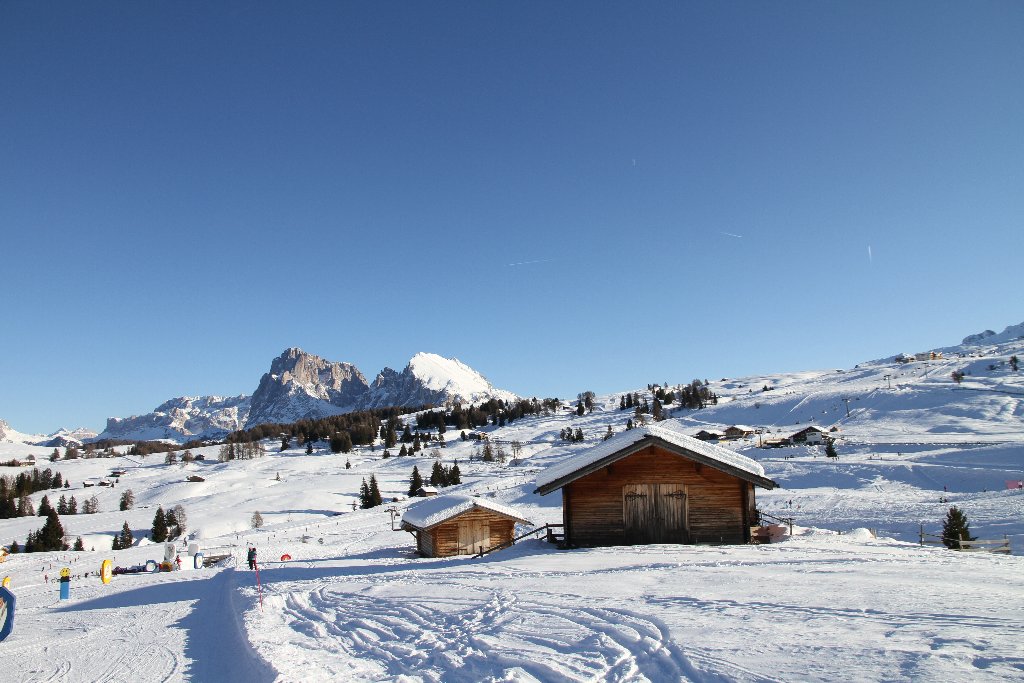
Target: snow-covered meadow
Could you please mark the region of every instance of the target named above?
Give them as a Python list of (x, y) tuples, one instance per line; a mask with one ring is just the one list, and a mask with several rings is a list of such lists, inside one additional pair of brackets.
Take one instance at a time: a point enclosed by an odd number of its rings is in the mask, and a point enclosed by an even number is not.
[[(1024, 673), (1024, 492), (1005, 489), (1005, 480), (1024, 479), (1023, 382), (999, 362), (1022, 347), (1009, 341), (979, 348), (978, 356), (907, 364), (879, 361), (856, 368), (710, 381), (720, 404), (672, 416), (688, 431), (743, 423), (767, 429), (761, 439), (813, 425), (838, 427), (838, 462), (825, 459), (822, 446), (758, 449), (758, 436), (725, 445), (759, 461), (781, 488), (757, 493), (762, 511), (795, 518), (795, 535), (761, 546), (656, 546), (563, 550), (536, 538), (481, 558), (416, 558), (412, 535), (393, 529), (391, 507), (401, 514), (413, 464), (426, 476), (433, 461), (429, 448), (412, 457), (382, 459), (380, 448), (336, 455), (292, 449), (246, 462), (217, 463), (215, 447), (200, 449), (207, 461), (166, 466), (161, 456), (45, 462), (73, 483), (64, 494), (100, 498), (100, 514), (61, 517), (71, 541), (82, 535), (87, 551), (10, 556), (0, 567), (19, 599), (15, 631), (1, 646), (5, 680), (243, 681), (565, 681), (1020, 680)], [(615, 395), (597, 397), (594, 412), (580, 417), (569, 411), (484, 429), (494, 441), (524, 443), (520, 464), (469, 462), (476, 445), (449, 431), (442, 462), (458, 459), (464, 483), (451, 491), (484, 496), (519, 509), (534, 525), (562, 521), (559, 496), (533, 494), (537, 472), (597, 442), (609, 425), (621, 432), (628, 417)], [(106, 587), (94, 576), (104, 558), (124, 567), (161, 557), (160, 549), (144, 541), (129, 550), (109, 551), (110, 539), (126, 520), (138, 538), (147, 532), (157, 506), (184, 505), (189, 527), (206, 553), (231, 556), (220, 568), (117, 577)], [(936, 533), (950, 503), (965, 509), (976, 537), (1012, 539), (1014, 556), (958, 552), (917, 544), (919, 526)], [(360, 482), (373, 473), (391, 504), (369, 510), (353, 510)], [(8, 543), (43, 525), (39, 517), (0, 520), (0, 541)], [(73, 569), (72, 600), (61, 603), (53, 579), (62, 565)], [(0, 461), (49, 451), (16, 443), (0, 443)], [(117, 467), (129, 470), (113, 489), (81, 486)], [(261, 591), (243, 561), (248, 543), (259, 547)], [(581, 427), (588, 439), (580, 445), (558, 442), (559, 431)], [(135, 509), (117, 512), (117, 501), (125, 487), (135, 493)], [(973, 371), (958, 386), (949, 373), (970, 363)], [(266, 524), (253, 530), (248, 523), (257, 510)], [(205, 482), (185, 483), (189, 474), (204, 476)]]

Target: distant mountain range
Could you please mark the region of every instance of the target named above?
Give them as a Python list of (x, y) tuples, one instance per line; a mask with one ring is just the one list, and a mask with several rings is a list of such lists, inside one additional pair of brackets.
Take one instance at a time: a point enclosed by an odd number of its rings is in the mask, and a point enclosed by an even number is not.
[(449, 402), (477, 403), (494, 398), (509, 400), (517, 398), (513, 393), (495, 388), (479, 373), (460, 361), (428, 353), (417, 353), (400, 373), (388, 368), (382, 370), (371, 385), (357, 367), (349, 363), (330, 361), (297, 348), (289, 348), (272, 361), (269, 372), (263, 375), (254, 393), (227, 398), (214, 396), (174, 398), (160, 405), (152, 413), (124, 418), (109, 418), (106, 427), (96, 439), (143, 440), (168, 439), (178, 441), (218, 437), (232, 431), (268, 423), (290, 423), (302, 419), (314, 419), (370, 408), (393, 406), (441, 405)]
[[(392, 406), (446, 405), (453, 402), (478, 403), (494, 398), (513, 400), (517, 395), (494, 387), (482, 375), (460, 361), (426, 353), (416, 354), (401, 372), (385, 367), (370, 383), (357, 367), (347, 362), (334, 362), (292, 347), (274, 359), (252, 395), (187, 397), (172, 398), (146, 414), (123, 418), (111, 417), (100, 435), (87, 429), (61, 430), (48, 435), (20, 433), (0, 419), (0, 441), (61, 448), (99, 439), (136, 440), (166, 439), (181, 442), (195, 439), (218, 438), (229, 432), (268, 423), (288, 423), (307, 418), (314, 419), (365, 409)], [(951, 369), (962, 368), (969, 374), (963, 388), (970, 388), (972, 377), (991, 372), (987, 361), (978, 366), (969, 357), (1024, 353), (1024, 322), (998, 333), (988, 330), (964, 338), (960, 345), (935, 349), (946, 354)], [(734, 404), (715, 411), (723, 415), (740, 406)], [(890, 365), (896, 356), (868, 363)], [(730, 415), (731, 419), (750, 421), (750, 416)], [(844, 382), (853, 378), (849, 372), (836, 378)], [(715, 392), (728, 391), (728, 385), (721, 385)]]

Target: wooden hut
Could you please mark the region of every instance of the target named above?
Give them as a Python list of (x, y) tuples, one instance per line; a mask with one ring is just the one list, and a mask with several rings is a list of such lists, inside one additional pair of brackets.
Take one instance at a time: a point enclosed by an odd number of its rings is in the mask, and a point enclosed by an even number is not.
[(747, 437), (753, 435), (756, 431), (754, 427), (743, 425), (733, 425), (726, 428), (723, 433), (726, 439), (738, 439)]
[(413, 533), (417, 540), (417, 550), (423, 557), (438, 557), (475, 554), (512, 541), (516, 522), (529, 523), (517, 510), (490, 500), (462, 495), (446, 495), (428, 498), (409, 507), (402, 518), (402, 528)]
[(672, 426), (663, 423), (622, 432), (614, 437), (542, 472), (537, 479), (537, 492), (544, 495), (561, 489), (566, 546), (596, 546), (662, 543), (743, 543), (751, 541), (751, 527), (757, 524), (755, 508), (755, 486), (770, 489), (776, 486), (757, 462), (728, 449), (688, 436)]

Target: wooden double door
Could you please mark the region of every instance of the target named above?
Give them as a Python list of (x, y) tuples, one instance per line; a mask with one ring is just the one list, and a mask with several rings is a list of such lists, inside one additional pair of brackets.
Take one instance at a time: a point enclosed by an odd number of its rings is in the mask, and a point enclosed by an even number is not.
[(623, 486), (623, 507), (625, 538), (626, 543), (632, 545), (662, 543), (689, 543), (686, 485), (669, 483), (670, 484), (627, 484)]
[(475, 554), (490, 547), (490, 526), (486, 521), (476, 520), (467, 520), (459, 523), (458, 531), (459, 541), (458, 554)]

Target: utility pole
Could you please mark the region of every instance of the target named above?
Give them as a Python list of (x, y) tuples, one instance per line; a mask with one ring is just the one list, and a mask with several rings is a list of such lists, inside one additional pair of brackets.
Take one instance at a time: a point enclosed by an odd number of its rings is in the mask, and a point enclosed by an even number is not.
[(888, 374), (884, 375), (884, 380), (885, 378), (888, 384), (888, 388), (891, 389), (891, 383), (890, 379), (891, 375)]
[(846, 415), (848, 419), (850, 417), (849, 404), (850, 399), (845, 397), (841, 399), (845, 402), (846, 406)]

